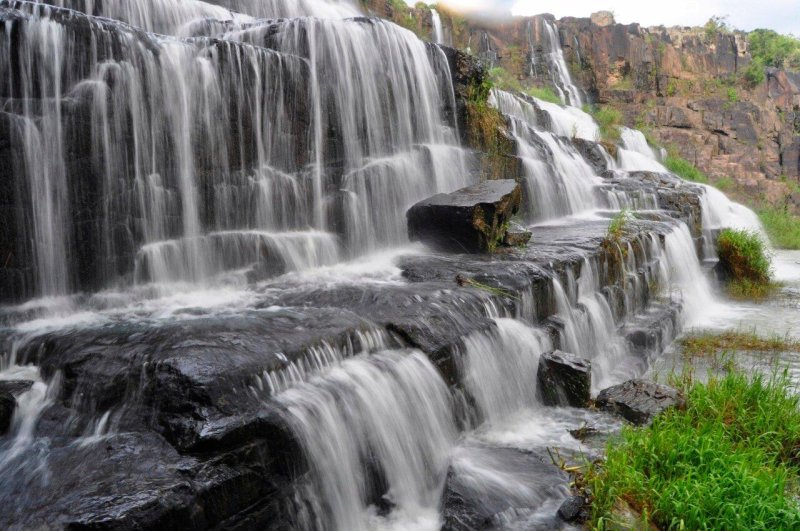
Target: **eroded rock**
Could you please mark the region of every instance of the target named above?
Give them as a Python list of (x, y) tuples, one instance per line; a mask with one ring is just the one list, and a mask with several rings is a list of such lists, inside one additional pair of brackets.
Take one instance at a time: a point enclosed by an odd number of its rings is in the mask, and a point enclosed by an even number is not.
[(413, 241), (421, 241), (441, 250), (460, 253), (481, 253), (492, 252), (503, 242), (512, 216), (517, 213), (521, 206), (522, 192), (520, 185), (512, 180), (491, 180), (447, 194), (437, 194), (412, 206), (407, 213), (409, 237)]
[(550, 406), (567, 405), (575, 407), (585, 407), (590, 400), (591, 380), (591, 361), (575, 355), (557, 350), (544, 354), (540, 357), (538, 371), (538, 387), (543, 403)]
[(648, 424), (656, 415), (672, 407), (682, 407), (685, 403), (682, 393), (672, 387), (641, 379), (634, 379), (601, 391), (596, 400), (597, 406), (602, 409), (619, 415), (636, 425)]

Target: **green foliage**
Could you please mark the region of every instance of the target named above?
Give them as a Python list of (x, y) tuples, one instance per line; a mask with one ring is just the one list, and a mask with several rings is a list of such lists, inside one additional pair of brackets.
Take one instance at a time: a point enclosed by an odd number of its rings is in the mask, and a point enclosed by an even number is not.
[(788, 69), (800, 69), (800, 40), (792, 36), (782, 35), (772, 30), (764, 29), (756, 29), (748, 34), (748, 48), (754, 61), (758, 61), (763, 66), (769, 66)]
[(764, 64), (762, 60), (754, 58), (744, 70), (742, 74), (744, 82), (752, 88), (756, 87), (765, 81), (766, 77)]
[(786, 249), (800, 249), (800, 217), (792, 214), (787, 208), (766, 207), (759, 210), (759, 217), (771, 241), (776, 247)]
[(494, 85), (488, 76), (483, 76), (479, 79), (473, 79), (467, 90), (467, 135), (469, 143), (472, 147), (487, 154), (483, 161), (483, 173), (488, 178), (500, 178), (506, 174), (510, 163), (508, 155), (514, 154), (514, 143), (503, 133), (507, 125), (503, 115), (496, 109), (490, 106), (487, 100)]
[(594, 110), (592, 114), (600, 129), (601, 137), (608, 142), (615, 142), (619, 140), (620, 136), (620, 126), (622, 122), (622, 113), (618, 110), (609, 106), (602, 106)]
[(713, 182), (713, 186), (722, 191), (729, 191), (734, 188), (736, 183), (732, 178), (726, 176), (720, 178)]
[(726, 16), (713, 16), (705, 23), (704, 27), (706, 42), (710, 43), (713, 42), (717, 35), (721, 33), (730, 33), (730, 28)]
[(524, 91), (531, 96), (547, 102), (558, 104), (562, 104), (560, 97), (554, 92), (552, 88), (544, 86), (546, 87), (531, 87)]
[(678, 156), (670, 154), (665, 158), (664, 165), (668, 170), (686, 180), (699, 183), (707, 184), (709, 181), (708, 177), (693, 164), (685, 159)]
[(726, 91), (726, 95), (728, 102), (733, 103), (738, 102), (739, 100), (738, 94), (737, 90), (733, 87), (728, 87)]
[(510, 91), (515, 91), (519, 92), (523, 90), (523, 87), (518, 79), (501, 66), (497, 66), (489, 69), (489, 77), (494, 86), (500, 89)]
[(603, 245), (607, 247), (618, 247), (626, 230), (629, 223), (633, 218), (633, 216), (629, 210), (623, 209), (612, 218), (610, 223), (604, 240)]
[(797, 451), (800, 438), (800, 412), (797, 395), (788, 375), (784, 374), (770, 379), (757, 375), (751, 379), (739, 373), (731, 373), (721, 379), (712, 379), (706, 384), (686, 381), (687, 403), (685, 410), (671, 410), (659, 415), (648, 428), (624, 428), (618, 440), (610, 442), (605, 462), (590, 469), (586, 477), (593, 496), (593, 518), (597, 529), (614, 528), (614, 506), (622, 501), (662, 529), (795, 529), (800, 527), (800, 509), (789, 488), (798, 478)]
[(721, 262), (733, 280), (742, 280), (757, 284), (768, 284), (772, 279), (771, 260), (766, 245), (758, 233), (746, 230), (724, 229), (719, 236), (717, 242), (717, 252)]

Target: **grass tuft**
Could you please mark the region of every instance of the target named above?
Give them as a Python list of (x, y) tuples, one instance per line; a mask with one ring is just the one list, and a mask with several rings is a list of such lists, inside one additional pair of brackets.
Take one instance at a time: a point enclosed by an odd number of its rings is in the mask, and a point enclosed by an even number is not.
[(542, 87), (531, 87), (524, 91), (531, 96), (544, 101), (556, 104), (562, 104), (561, 98), (554, 92), (552, 88), (546, 86)]
[(664, 165), (668, 170), (686, 180), (703, 184), (708, 184), (709, 180), (707, 176), (693, 164), (687, 160), (675, 155), (668, 155), (664, 161)]
[(798, 475), (798, 450), (800, 446), (800, 410), (795, 388), (786, 373), (768, 379), (759, 375), (752, 378), (735, 372), (703, 384), (687, 380), (687, 404), (684, 411), (670, 410), (656, 417), (651, 426), (644, 428), (624, 428), (619, 438), (609, 443), (605, 463), (593, 465), (586, 476), (593, 496), (593, 524), (600, 529), (614, 527), (616, 518), (614, 506), (627, 505), (639, 513), (646, 528), (649, 521), (663, 529), (800, 529), (800, 508), (794, 496)]
[(724, 229), (718, 237), (717, 250), (720, 261), (724, 269), (734, 281), (748, 281), (753, 284), (769, 284), (772, 278), (771, 261), (765, 242), (761, 239), (760, 235), (752, 231), (744, 230)]

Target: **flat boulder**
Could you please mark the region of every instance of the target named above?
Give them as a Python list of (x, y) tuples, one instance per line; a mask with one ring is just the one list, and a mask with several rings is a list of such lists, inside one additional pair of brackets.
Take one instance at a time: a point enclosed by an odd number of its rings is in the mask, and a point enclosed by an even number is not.
[(447, 194), (437, 194), (414, 205), (408, 210), (407, 215), (409, 237), (413, 241), (421, 241), (443, 251), (462, 253), (482, 253), (493, 252), (499, 246), (503, 244), (512, 216), (518, 212), (521, 206), (522, 192), (520, 185), (514, 180), (490, 180)]
[(576, 355), (557, 350), (544, 354), (540, 357), (537, 376), (539, 393), (544, 404), (550, 406), (561, 406), (584, 407), (590, 402), (591, 380), (591, 362)]
[(600, 392), (596, 400), (596, 404), (599, 408), (619, 415), (634, 424), (639, 425), (647, 424), (658, 414), (672, 407), (683, 407), (685, 403), (682, 393), (674, 388), (642, 379), (635, 379), (608, 388)]

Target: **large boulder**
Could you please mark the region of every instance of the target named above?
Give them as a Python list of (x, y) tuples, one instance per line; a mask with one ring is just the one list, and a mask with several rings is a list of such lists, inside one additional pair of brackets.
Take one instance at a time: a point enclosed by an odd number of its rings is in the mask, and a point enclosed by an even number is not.
[(543, 403), (550, 406), (562, 406), (585, 407), (590, 400), (591, 382), (591, 361), (575, 355), (557, 350), (544, 354), (540, 357), (538, 369), (538, 387)]
[(685, 403), (682, 393), (671, 387), (640, 379), (635, 379), (608, 388), (600, 392), (596, 400), (596, 404), (599, 408), (619, 415), (634, 424), (639, 425), (647, 424), (654, 417), (665, 410), (672, 407), (683, 407)]
[(422, 201), (411, 207), (407, 213), (409, 237), (413, 241), (420, 241), (442, 250), (452, 252), (483, 253), (492, 252), (503, 242), (512, 216), (517, 213), (521, 205), (522, 191), (520, 185), (513, 180), (490, 180), (447, 194), (438, 194)]

